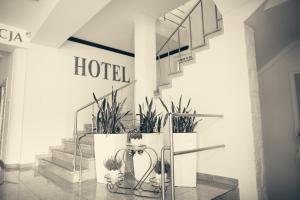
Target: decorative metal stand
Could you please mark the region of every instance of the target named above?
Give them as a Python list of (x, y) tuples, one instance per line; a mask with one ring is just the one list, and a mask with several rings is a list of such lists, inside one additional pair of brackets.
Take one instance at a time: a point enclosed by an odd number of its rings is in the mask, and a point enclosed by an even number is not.
[[(129, 171), (129, 174), (124, 175), (123, 173), (119, 173), (119, 179), (116, 181), (112, 181), (110, 176), (106, 174), (105, 178), (107, 179), (107, 188), (109, 192), (128, 195), (133, 195), (142, 197), (153, 198), (161, 198), (162, 194), (162, 188), (161, 183), (157, 181), (155, 177), (150, 178), (148, 183), (145, 182), (150, 175), (154, 169), (153, 163), (157, 163), (158, 157), (157, 152), (152, 148), (145, 145), (135, 146), (137, 145), (127, 144), (126, 148), (118, 150), (115, 155), (115, 160), (118, 156), (122, 156), (122, 160), (125, 165), (126, 159), (126, 153), (133, 157), (137, 154), (146, 154), (148, 157), (150, 162), (148, 168), (142, 177), (138, 181), (136, 178), (133, 171)], [(167, 178), (164, 182), (166, 183), (164, 187), (166, 192), (168, 184), (171, 181)], [(151, 151), (155, 155), (151, 157)]]

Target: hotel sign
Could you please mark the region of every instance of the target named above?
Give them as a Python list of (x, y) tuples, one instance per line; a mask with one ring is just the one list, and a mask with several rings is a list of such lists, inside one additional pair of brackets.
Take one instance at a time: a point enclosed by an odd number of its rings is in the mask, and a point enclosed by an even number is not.
[(83, 76), (89, 76), (95, 78), (100, 78), (113, 81), (129, 83), (130, 81), (129, 77), (126, 76), (127, 68), (123, 66), (102, 61), (94, 59), (89, 60), (88, 58), (74, 56), (74, 75)]
[(4, 24), (0, 24), (0, 44), (5, 44), (19, 47), (26, 48), (27, 48), (29, 40), (28, 36), (26, 35), (26, 31), (24, 30), (18, 29), (14, 27), (5, 25)]

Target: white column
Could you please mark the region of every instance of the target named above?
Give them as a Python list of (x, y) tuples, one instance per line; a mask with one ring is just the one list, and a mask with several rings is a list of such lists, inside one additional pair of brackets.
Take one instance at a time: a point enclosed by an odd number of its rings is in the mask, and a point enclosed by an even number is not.
[(12, 71), (10, 84), (9, 89), (10, 87), (9, 107), (9, 111), (7, 143), (7, 152), (5, 160), (6, 164), (19, 164), (21, 157), (22, 138), (23, 128), (23, 115), (24, 95), (25, 83), (27, 55), (25, 49), (17, 48), (12, 54), (12, 58), (11, 69)]
[(136, 112), (138, 112), (137, 108), (138, 104), (141, 104), (145, 102), (145, 95), (149, 98), (153, 97), (154, 91), (156, 88), (156, 24), (156, 20), (147, 16), (140, 16), (135, 19), (134, 25), (135, 59), (135, 80), (137, 80), (135, 91), (135, 104)]

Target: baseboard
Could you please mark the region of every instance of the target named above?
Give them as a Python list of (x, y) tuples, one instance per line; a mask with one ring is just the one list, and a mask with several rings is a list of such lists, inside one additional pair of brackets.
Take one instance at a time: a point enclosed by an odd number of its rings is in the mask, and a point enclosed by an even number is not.
[(224, 177), (220, 176), (207, 174), (201, 173), (197, 173), (197, 180), (200, 181), (208, 182), (209, 184), (213, 184), (224, 185), (228, 186), (232, 188), (238, 188), (238, 180), (233, 178)]
[(35, 164), (33, 163), (24, 163), (22, 164), (5, 164), (5, 169), (9, 171), (10, 170), (29, 170), (34, 168)]

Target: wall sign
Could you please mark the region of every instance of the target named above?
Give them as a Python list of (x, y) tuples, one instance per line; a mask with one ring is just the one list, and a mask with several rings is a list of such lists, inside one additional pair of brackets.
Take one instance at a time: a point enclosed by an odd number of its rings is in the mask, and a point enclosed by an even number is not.
[(0, 24), (0, 43), (16, 46), (21, 47), (27, 48), (27, 47), (29, 40), (28, 36), (26, 35), (26, 31), (24, 30), (18, 29), (14, 27), (5, 25), (4, 24)]
[(129, 83), (130, 79), (126, 76), (126, 67), (124, 66), (119, 65), (105, 62), (96, 60), (94, 59), (89, 60), (86, 58), (74, 56), (75, 61), (74, 64), (74, 75), (85, 76), (89, 76), (95, 78), (101, 78), (103, 79)]

